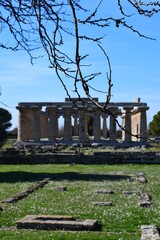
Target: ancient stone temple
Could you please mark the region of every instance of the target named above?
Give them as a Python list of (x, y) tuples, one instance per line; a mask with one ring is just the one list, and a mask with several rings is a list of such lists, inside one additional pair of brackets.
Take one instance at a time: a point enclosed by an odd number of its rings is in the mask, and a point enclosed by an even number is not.
[[(16, 107), (19, 111), (18, 138), (18, 142), (41, 142), (45, 140), (47, 142), (56, 142), (61, 141), (65, 143), (73, 142), (73, 140), (79, 142), (87, 142), (87, 141), (108, 143), (109, 142), (117, 142), (117, 127), (116, 118), (121, 118), (122, 124), (125, 130), (122, 133), (121, 139), (118, 141), (125, 142), (142, 142), (146, 140), (143, 138), (138, 138), (135, 136), (131, 136), (131, 134), (137, 135), (141, 134), (144, 138), (146, 135), (147, 125), (146, 112), (149, 108), (146, 103), (141, 103), (139, 98), (132, 102), (122, 102), (114, 103), (112, 102), (107, 105), (109, 112), (108, 114), (101, 111), (89, 100), (86, 98), (82, 99), (85, 101), (85, 108), (80, 101), (76, 101), (76, 107), (74, 104), (75, 99), (72, 101), (66, 98), (64, 102), (22, 102)], [(64, 131), (63, 138), (59, 139), (59, 118), (64, 117)], [(99, 102), (100, 106), (104, 104), (103, 102)], [(98, 98), (94, 98), (97, 102)]]

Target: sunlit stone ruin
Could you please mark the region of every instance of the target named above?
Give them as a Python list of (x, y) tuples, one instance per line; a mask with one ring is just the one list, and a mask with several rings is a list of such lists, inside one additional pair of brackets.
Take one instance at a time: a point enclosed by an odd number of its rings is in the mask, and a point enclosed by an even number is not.
[(98, 228), (98, 224), (97, 220), (92, 220), (88, 219), (84, 220), (77, 220), (75, 219), (71, 216), (65, 216), (47, 215), (28, 215), (16, 222), (17, 228), (20, 229), (31, 229), (50, 230), (58, 230), (81, 231), (83, 230), (88, 231), (95, 230)]
[[(120, 102), (114, 103), (112, 102), (107, 105), (111, 114), (108, 114), (101, 111), (87, 98), (82, 99), (85, 103), (85, 108), (82, 104), (82, 102), (74, 98), (70, 101), (67, 97), (64, 102), (22, 102), (16, 107), (19, 111), (18, 138), (19, 143), (29, 142), (32, 143), (43, 143), (45, 144), (62, 142), (67, 144), (78, 143), (85, 143), (85, 142), (109, 144), (114, 143), (144, 143), (147, 130), (147, 125), (146, 112), (149, 108), (146, 103), (141, 103), (139, 98), (132, 102)], [(122, 131), (119, 137), (118, 135), (116, 119), (118, 119), (119, 123), (124, 127), (126, 131)], [(143, 138), (137, 138), (136, 136), (132, 136), (131, 134), (136, 135), (142, 134)], [(100, 106), (104, 104), (103, 102), (99, 102)], [(94, 99), (98, 102), (98, 97)], [(74, 101), (76, 101), (76, 106), (74, 105)]]

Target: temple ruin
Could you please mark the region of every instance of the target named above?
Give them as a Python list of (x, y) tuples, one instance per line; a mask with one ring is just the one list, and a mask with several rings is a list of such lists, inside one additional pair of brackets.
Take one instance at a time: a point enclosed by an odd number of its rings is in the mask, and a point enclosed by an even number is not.
[[(122, 118), (122, 125), (126, 131), (122, 131), (122, 136), (119, 140), (126, 143), (137, 142), (145, 142), (144, 138), (137, 138), (128, 133), (136, 135), (140, 134), (144, 137), (146, 136), (147, 126), (146, 112), (149, 108), (146, 103), (141, 103), (139, 98), (132, 102), (122, 102), (114, 103), (112, 102), (107, 105), (108, 110), (113, 114), (107, 114), (99, 110), (93, 103), (93, 102), (86, 98), (82, 99), (85, 103), (85, 107), (83, 106), (81, 101), (77, 101), (79, 99), (74, 99), (71, 102), (67, 97), (64, 102), (22, 102), (18, 104), (17, 108), (19, 111), (18, 138), (18, 142), (41, 142), (45, 140), (47, 143), (62, 141), (60, 142), (69, 143), (76, 141), (82, 143), (87, 141), (108, 143), (117, 142), (117, 124), (113, 116)], [(64, 133), (61, 139), (59, 137), (59, 118), (64, 117)], [(98, 104), (104, 105), (103, 101)], [(98, 97), (94, 99), (98, 102)], [(73, 104), (76, 100), (76, 106)], [(89, 129), (90, 125), (92, 129)]]

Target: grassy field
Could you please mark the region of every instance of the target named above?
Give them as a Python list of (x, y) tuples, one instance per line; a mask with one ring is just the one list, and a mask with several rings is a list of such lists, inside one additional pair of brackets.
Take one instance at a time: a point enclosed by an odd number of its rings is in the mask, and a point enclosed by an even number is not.
[[(54, 178), (44, 188), (36, 191), (25, 198), (15, 203), (1, 204), (4, 210), (0, 212), (0, 239), (6, 240), (33, 239), (31, 240), (43, 239), (47, 240), (60, 239), (66, 239), (70, 240), (81, 239), (100, 239), (139, 240), (141, 235), (140, 228), (142, 224), (156, 224), (160, 227), (160, 165), (75, 165), (71, 166), (67, 165), (52, 165), (0, 165), (0, 201), (34, 184), (36, 180), (40, 180), (47, 177)], [(16, 221), (27, 215), (32, 215), (41, 214), (70, 215), (78, 219), (97, 219), (102, 226), (101, 231), (89, 232), (73, 232), (61, 231), (15, 230)], [(130, 190), (147, 192), (151, 194), (153, 199), (153, 206), (146, 208), (140, 208), (138, 205), (138, 195), (124, 195), (123, 190)], [(143, 172), (149, 182), (141, 184), (136, 180), (129, 181), (128, 175), (132, 173), (135, 177), (138, 172)], [(93, 193), (98, 189), (110, 189), (116, 193), (111, 195)], [(94, 206), (93, 202), (101, 201), (112, 202), (114, 206)], [(68, 191), (55, 191), (56, 186), (66, 186)]]

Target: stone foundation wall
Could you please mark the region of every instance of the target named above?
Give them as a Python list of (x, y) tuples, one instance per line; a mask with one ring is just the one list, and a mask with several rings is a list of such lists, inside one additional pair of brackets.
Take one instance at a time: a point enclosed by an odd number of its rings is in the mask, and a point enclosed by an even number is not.
[(43, 154), (21, 155), (16, 154), (14, 155), (1, 152), (0, 155), (0, 164), (74, 164), (72, 163), (79, 164), (160, 164), (160, 155), (155, 152), (118, 152), (114, 151), (116, 152), (95, 152), (94, 155), (72, 154), (61, 153), (47, 154)]

